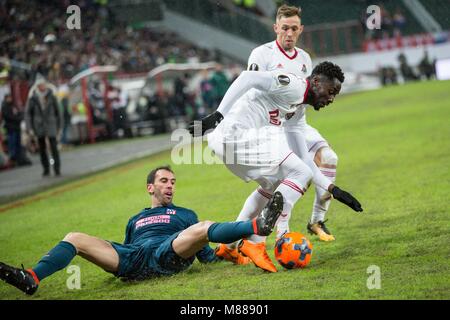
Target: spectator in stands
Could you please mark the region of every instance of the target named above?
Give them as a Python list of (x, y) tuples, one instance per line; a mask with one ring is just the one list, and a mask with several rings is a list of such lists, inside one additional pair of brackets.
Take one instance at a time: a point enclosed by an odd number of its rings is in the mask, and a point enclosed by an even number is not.
[(210, 82), (213, 88), (213, 95), (215, 103), (215, 107), (217, 107), (224, 96), (229, 87), (229, 83), (228, 79), (223, 70), (223, 68), (221, 64), (217, 65), (215, 71), (212, 76), (210, 80)]
[(383, 86), (389, 85), (392, 84), (397, 84), (398, 82), (397, 78), (397, 74), (394, 68), (392, 67), (382, 67), (380, 71), (381, 82)]
[(380, 5), (381, 13), (381, 30), (382, 30), (381, 34), (379, 38), (387, 38), (392, 37), (393, 33), (393, 21), (391, 13), (382, 5)]
[(89, 86), (89, 101), (91, 106), (92, 118), (93, 125), (102, 127), (106, 139), (111, 139), (113, 136), (113, 125), (108, 115), (105, 104), (104, 96), (102, 91), (100, 87), (100, 82), (96, 81)]
[(24, 114), (14, 103), (11, 94), (6, 94), (1, 109), (3, 120), (4, 118), (4, 125), (7, 132), (8, 147), (8, 151), (9, 157), (13, 165), (23, 166), (24, 165), (31, 165), (31, 162), (26, 155), (23, 147), (21, 141), (21, 124), (24, 118)]
[(428, 80), (430, 80), (436, 76), (435, 67), (434, 63), (431, 62), (428, 55), (428, 51), (426, 50), (425, 49), (423, 58), (420, 62), (418, 66), (419, 71), (422, 77)]
[(129, 138), (132, 137), (131, 129), (129, 124), (126, 110), (128, 103), (128, 95), (126, 91), (119, 88), (113, 88), (114, 93), (114, 97), (111, 102), (112, 106), (113, 116), (114, 131), (116, 136), (120, 138), (124, 135)]
[(406, 56), (404, 54), (400, 54), (398, 57), (398, 59), (400, 63), (400, 71), (402, 75), (405, 82), (414, 81), (414, 80), (418, 80), (419, 78), (414, 72), (411, 66), (408, 64)]
[(407, 22), (406, 19), (405, 15), (404, 15), (402, 10), (398, 7), (395, 12), (393, 16), (393, 22), (394, 36), (401, 35), (403, 34), (403, 31)]
[(166, 119), (168, 115), (167, 105), (168, 103), (167, 98), (164, 93), (156, 93), (152, 98), (148, 99), (147, 111), (146, 113), (145, 120), (153, 122), (152, 126), (154, 130), (153, 134), (158, 134), (167, 132)]
[(83, 14), (82, 24), (90, 28), (83, 28), (83, 36), (77, 31), (67, 29), (65, 23), (67, 5), (66, 1), (58, 2), (32, 1), (0, 1), (0, 38), (3, 39), (0, 55), (16, 61), (29, 64), (32, 71), (15, 68), (13, 74), (27, 80), (37, 72), (47, 75), (49, 79), (55, 81), (62, 78), (67, 79), (79, 72), (91, 66), (109, 64), (118, 65), (120, 71), (133, 72), (149, 71), (153, 68), (170, 60), (178, 63), (187, 60), (195, 60), (206, 61), (210, 53), (185, 42), (177, 36), (171, 33), (152, 30), (147, 28), (134, 30), (122, 22), (116, 20), (107, 7), (91, 1), (82, 1), (78, 3)]
[(174, 82), (174, 90), (175, 102), (179, 108), (181, 108), (182, 115), (186, 115), (185, 110), (187, 103), (187, 87), (190, 76), (186, 73), (180, 77), (177, 77)]
[(206, 113), (208, 114), (212, 112), (213, 112), (214, 104), (213, 88), (210, 82), (208, 70), (203, 70), (201, 74), (202, 78), (201, 82), (200, 83), (200, 89), (202, 100), (207, 112)]
[(63, 121), (63, 127), (62, 131), (61, 142), (64, 146), (69, 144), (68, 135), (68, 131), (71, 125), (71, 115), (69, 103), (69, 99), (67, 95), (64, 95), (61, 100), (61, 106), (63, 117), (62, 115)]
[(60, 113), (56, 96), (56, 88), (45, 80), (42, 76), (38, 76), (34, 85), (30, 90), (25, 113), (25, 118), (29, 134), (33, 137), (37, 137), (38, 140), (41, 163), (43, 167), (43, 176), (49, 176), (50, 172), (50, 163), (47, 152), (47, 137), (50, 144), (51, 153), (54, 161), (53, 168), (56, 176), (60, 176), (60, 158), (57, 146), (57, 139), (60, 135), (62, 122), (61, 113)]

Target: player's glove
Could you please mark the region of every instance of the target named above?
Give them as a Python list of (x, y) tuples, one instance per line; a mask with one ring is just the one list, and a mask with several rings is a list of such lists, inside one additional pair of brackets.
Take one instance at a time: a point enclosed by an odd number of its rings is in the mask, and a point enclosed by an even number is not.
[(195, 137), (199, 136), (203, 136), (204, 134), (207, 130), (213, 129), (223, 120), (223, 116), (220, 112), (216, 111), (202, 119), (201, 120), (192, 122), (189, 126), (189, 131), (191, 135)]
[(354, 210), (358, 212), (362, 212), (363, 210), (359, 201), (355, 198), (349, 193), (343, 190), (336, 186), (335, 185), (331, 191), (331, 193), (334, 198), (341, 202), (345, 204)]

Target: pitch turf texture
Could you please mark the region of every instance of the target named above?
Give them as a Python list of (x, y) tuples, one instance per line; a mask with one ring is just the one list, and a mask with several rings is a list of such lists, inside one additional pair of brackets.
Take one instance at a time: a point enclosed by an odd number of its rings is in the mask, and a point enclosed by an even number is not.
[[(323, 243), (308, 235), (314, 246), (311, 264), (304, 270), (285, 270), (278, 264), (279, 273), (268, 274), (253, 266), (236, 266), (226, 263), (203, 265), (196, 261), (189, 271), (174, 276), (149, 280), (137, 283), (124, 283), (77, 256), (71, 264), (81, 267), (81, 290), (68, 290), (66, 283), (70, 276), (66, 269), (43, 281), (38, 291), (31, 299), (450, 299), (449, 173), (450, 101), (450, 82), (428, 82), (395, 87), (339, 97), (333, 106), (319, 113), (308, 110), (308, 121), (327, 138), (339, 156), (337, 184), (352, 192), (363, 203), (364, 213), (358, 214), (334, 201), (328, 214), (328, 225), (336, 237), (336, 242)], [(91, 176), (63, 187), (65, 191), (55, 193), (55, 189), (39, 194), (40, 200), (2, 212), (0, 216), (0, 260), (15, 265), (32, 266), (69, 231), (78, 231), (116, 241), (123, 241), (125, 227), (129, 217), (149, 205), (145, 187), (146, 173), (154, 166), (170, 163), (170, 153), (166, 152)], [(173, 165), (178, 180), (175, 204), (194, 209), (202, 220), (226, 221), (234, 220), (246, 198), (257, 186), (252, 183), (246, 184), (219, 165)], [(295, 207), (291, 222), (291, 230), (306, 233), (306, 223), (310, 216), (314, 192), (312, 188)], [(369, 290), (367, 268), (372, 265), (379, 266), (381, 274), (381, 288)], [(0, 282), (0, 299), (30, 299), (15, 289)], [(274, 234), (267, 241), (269, 255), (273, 258)]]

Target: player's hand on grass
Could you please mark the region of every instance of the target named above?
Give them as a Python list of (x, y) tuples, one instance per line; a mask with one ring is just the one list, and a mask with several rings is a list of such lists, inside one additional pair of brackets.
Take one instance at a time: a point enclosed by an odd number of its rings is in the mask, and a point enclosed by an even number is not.
[(339, 201), (345, 204), (354, 210), (354, 211), (361, 212), (363, 211), (361, 205), (358, 200), (349, 193), (343, 190), (336, 186), (333, 186), (331, 190), (330, 191), (334, 198)]
[(219, 112), (217, 111), (213, 112), (213, 113), (198, 121), (194, 121), (190, 123), (189, 127), (189, 131), (191, 135), (195, 137), (199, 136), (203, 136), (206, 131), (212, 129), (214, 129), (223, 119), (223, 115)]

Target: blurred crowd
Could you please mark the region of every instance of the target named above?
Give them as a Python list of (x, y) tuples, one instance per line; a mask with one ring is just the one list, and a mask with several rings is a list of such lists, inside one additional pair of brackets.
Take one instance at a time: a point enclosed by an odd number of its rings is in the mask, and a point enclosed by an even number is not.
[(431, 80), (436, 78), (436, 59), (433, 60), (430, 58), (427, 50), (425, 50), (422, 58), (418, 64), (414, 66), (409, 63), (406, 55), (402, 53), (398, 55), (397, 59), (399, 63), (398, 68), (391, 66), (386, 66), (380, 69), (379, 72), (380, 78), (382, 85), (396, 84), (400, 83), (400, 78), (404, 83), (414, 81)]
[[(363, 30), (365, 30), (365, 34), (366, 40), (376, 40), (383, 39), (392, 38), (404, 35), (405, 30), (408, 22), (406, 16), (401, 7), (396, 7), (395, 11), (390, 11), (383, 5), (379, 3), (381, 19), (380, 21), (381, 23), (380, 29), (369, 30), (366, 26), (368, 15), (366, 9), (362, 11), (360, 19), (362, 26)], [(371, 5), (371, 1), (368, 1), (367, 6)]]
[(60, 175), (59, 149), (72, 145), (91, 142), (88, 130), (88, 113), (91, 118), (94, 141), (125, 138), (130, 138), (144, 134), (141, 130), (148, 129), (150, 134), (167, 133), (178, 127), (184, 127), (191, 121), (201, 118), (215, 110), (232, 82), (238, 75), (241, 69), (237, 68), (224, 70), (223, 65), (217, 64), (215, 69), (181, 73), (163, 90), (155, 90), (137, 97), (135, 110), (130, 110), (130, 97), (128, 92), (108, 82), (106, 84), (101, 81), (89, 81), (87, 90), (88, 108), (82, 100), (71, 106), (68, 95), (64, 94), (39, 74), (28, 95), (26, 108), (22, 108), (15, 104), (10, 94), (5, 94), (0, 111), (0, 142), (3, 146), (0, 150), (0, 168), (28, 165), (32, 164), (28, 154), (39, 154), (44, 176), (49, 176), (52, 165), (55, 175)]
[[(23, 81), (30, 87), (44, 78), (49, 87), (58, 87), (80, 72), (96, 65), (118, 65), (118, 73), (144, 75), (153, 68), (166, 63), (202, 62), (221, 59), (218, 53), (197, 47), (171, 32), (147, 28), (133, 29), (118, 20), (102, 0), (77, 0), (81, 13), (81, 30), (66, 28), (67, 8), (72, 4), (70, 0), (54, 1), (43, 1), (0, 0), (0, 167), (31, 165), (29, 153), (39, 153), (45, 177), (49, 172), (49, 159), (58, 160), (58, 149), (65, 145), (88, 142), (80, 133), (74, 140), (73, 133), (82, 131), (81, 126), (86, 127), (87, 108), (81, 100), (75, 105), (70, 105), (67, 93), (59, 96), (56, 90), (51, 90), (56, 99), (58, 113), (52, 121), (59, 124), (50, 136), (39, 137), (27, 119), (31, 117), (29, 105), (35, 92), (29, 94), (27, 101), (16, 101), (8, 88), (11, 81)], [(152, 122), (152, 133), (160, 133), (169, 131), (168, 121), (170, 117), (183, 117), (184, 121), (190, 121), (212, 109), (228, 87), (229, 79), (216, 69), (196, 90), (188, 90), (189, 76), (180, 76), (174, 81), (172, 89), (142, 97), (137, 119), (130, 119), (127, 110), (129, 100), (128, 93), (118, 87), (102, 87), (96, 82), (89, 83), (88, 96), (96, 139), (110, 139), (133, 136), (132, 121)], [(44, 99), (33, 99), (36, 110), (54, 110), (54, 105), (46, 109)], [(43, 154), (41, 149), (50, 150), (50, 155)], [(55, 174), (60, 174), (60, 168), (55, 168)], [(41, 113), (33, 111), (33, 117)]]
[[(81, 30), (69, 30), (66, 26), (66, 20), (68, 16), (65, 9), (72, 3), (68, 0), (56, 1), (42, 1), (0, 0), (0, 57), (2, 62), (10, 59), (10, 78), (32, 79), (36, 73), (42, 74), (55, 83), (62, 79), (69, 79), (77, 73), (94, 65), (118, 65), (120, 71), (131, 73), (148, 71), (156, 66), (169, 62), (204, 61), (211, 59), (211, 52), (199, 48), (181, 39), (171, 32), (161, 32), (145, 28), (136, 31), (116, 20), (111, 10), (100, 1), (88, 0), (76, 1), (82, 12)], [(11, 68), (15, 64), (24, 68)], [(5, 69), (5, 63), (0, 68)]]
[(219, 63), (214, 70), (203, 70), (199, 73), (192, 74), (188, 73), (182, 74), (174, 79), (171, 89), (144, 95), (138, 102), (137, 111), (141, 120), (146, 121), (152, 121), (158, 125), (155, 129), (157, 133), (166, 132), (171, 129), (169, 119), (181, 120), (185, 123), (202, 118), (216, 109), (231, 84), (239, 74), (241, 69), (237, 67), (226, 70)]

